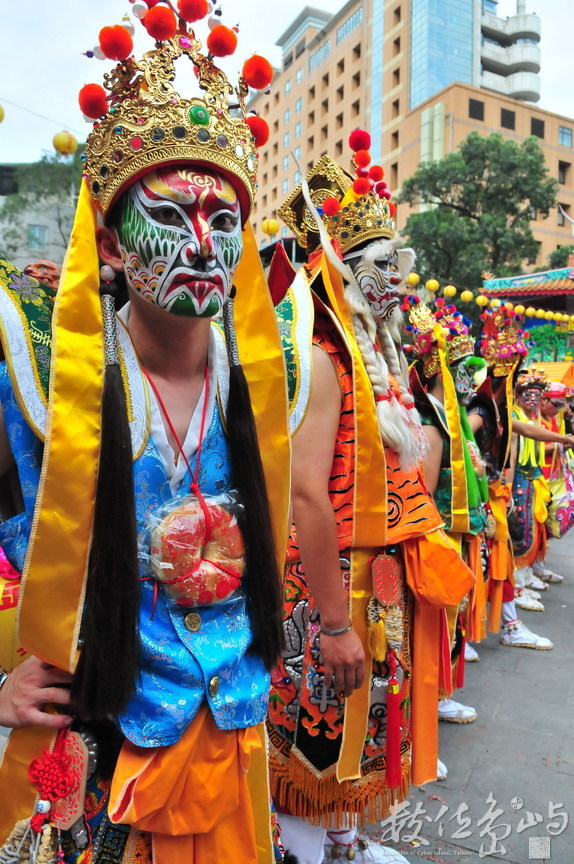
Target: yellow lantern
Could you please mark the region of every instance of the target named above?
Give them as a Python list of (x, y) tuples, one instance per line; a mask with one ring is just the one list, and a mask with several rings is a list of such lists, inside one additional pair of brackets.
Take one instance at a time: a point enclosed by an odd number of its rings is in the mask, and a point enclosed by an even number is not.
[(273, 236), (277, 234), (279, 230), (279, 224), (277, 220), (273, 218), (267, 218), (263, 220), (261, 227), (265, 234), (269, 236)]
[(501, 301), (498, 299), (491, 299), (489, 303), (490, 308), (494, 309), (498, 308), (501, 304)]
[(419, 284), (420, 280), (420, 276), (416, 272), (412, 272), (408, 274), (406, 280), (406, 284), (410, 287), (414, 287)]
[(0, 123), (3, 122), (5, 115), (5, 114), (4, 110), (2, 106), (0, 106)]
[(434, 292), (438, 291), (439, 287), (439, 283), (438, 280), (434, 279), (428, 279), (425, 284), (425, 288), (429, 291), (434, 293)]
[(554, 313), (550, 311), (546, 311), (544, 316), (545, 320), (549, 321), (553, 321), (554, 319)]
[[(514, 307), (514, 311), (519, 315), (524, 315), (525, 313), (525, 308), (523, 305), (519, 304)], [(526, 311), (528, 315), (528, 311), (526, 310)]]
[(487, 297), (483, 295), (478, 295), (475, 300), (476, 304), (480, 306), (478, 307), (483, 307), (487, 306), (489, 302)]
[(526, 309), (525, 313), (527, 317), (534, 317), (536, 314), (536, 309), (531, 306)]
[(541, 309), (537, 309), (535, 313), (535, 317), (539, 319), (541, 319), (545, 318), (545, 310)]
[(56, 134), (53, 139), (53, 146), (57, 152), (63, 155), (71, 155), (78, 149), (78, 143), (74, 136), (67, 131), (63, 131)]
[(562, 321), (563, 317), (562, 313), (555, 313), (554, 318), (555, 321), (559, 323), (560, 322)]
[(470, 290), (465, 290), (461, 292), (460, 299), (464, 302), (471, 302), (474, 296)]
[(504, 305), (507, 311), (511, 311), (514, 309), (514, 305), (512, 302), (508, 301), (504, 303)]
[(443, 288), (443, 295), (446, 297), (452, 297), (456, 296), (457, 292), (457, 291), (456, 287), (450, 284)]

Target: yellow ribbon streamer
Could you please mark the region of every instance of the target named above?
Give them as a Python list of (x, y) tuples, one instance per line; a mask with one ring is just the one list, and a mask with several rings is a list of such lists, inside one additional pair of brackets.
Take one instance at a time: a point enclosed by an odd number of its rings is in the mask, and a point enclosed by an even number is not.
[(437, 343), (440, 366), (444, 391), (444, 407), (450, 442), (451, 494), (451, 513), (452, 521), (451, 532), (467, 533), (469, 529), (468, 490), (464, 454), (465, 441), (462, 432), (457, 396), (447, 357), (446, 339), (443, 328), (437, 323), (432, 330)]

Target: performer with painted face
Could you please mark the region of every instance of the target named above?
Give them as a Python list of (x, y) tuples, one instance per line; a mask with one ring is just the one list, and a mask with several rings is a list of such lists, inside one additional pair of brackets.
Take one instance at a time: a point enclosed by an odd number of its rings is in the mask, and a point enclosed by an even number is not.
[[(81, 108), (98, 120), (87, 140), (84, 180), (56, 307), (54, 290), (22, 274), (5, 261), (0, 264), (0, 321), (6, 362), (0, 365), (1, 469), (19, 482), (10, 517), (1, 524), (0, 725), (13, 727), (0, 770), (0, 860), (196, 864), (229, 861), (269, 864), (273, 859), (264, 729), (271, 669), (281, 649), (280, 575), (287, 534), (289, 446), (282, 346), (248, 219), (255, 189), (256, 154), (243, 103), (246, 79), (234, 90), (191, 30), (162, 5), (160, 18), (173, 16), (173, 32), (139, 61), (128, 55), (106, 77), (107, 94), (93, 85), (81, 94)], [(180, 56), (193, 62), (202, 96), (182, 97), (174, 88), (175, 62)], [(114, 293), (123, 279), (130, 299), (115, 318)], [(211, 322), (223, 314), (223, 327)]]
[[(278, 212), (309, 254), (307, 265), (299, 271), (277, 309), (287, 360), (293, 437), (292, 499), (293, 519), (285, 573), (284, 626), (287, 647), (273, 676), (269, 713), (272, 788), (286, 844), (304, 864), (319, 864), (339, 857), (363, 862), (402, 862), (406, 859), (390, 850), (358, 838), (357, 827), (387, 816), (393, 801), (407, 795), (411, 773), (415, 783), (436, 777), (439, 630), (442, 607), (463, 597), (473, 578), (440, 531), (441, 519), (421, 480), (418, 465), (424, 453), (424, 437), (408, 385), (406, 365), (400, 350), (400, 288), (413, 264), (413, 251), (401, 248), (393, 217), (395, 211), (378, 165), (370, 168), (370, 177), (354, 178), (327, 156), (322, 157)], [(357, 131), (350, 136), (356, 166), (369, 161), (367, 132)], [(275, 272), (285, 277), (285, 265), (273, 260), (270, 273), (271, 291), (275, 293)], [(448, 573), (446, 590), (436, 574)]]

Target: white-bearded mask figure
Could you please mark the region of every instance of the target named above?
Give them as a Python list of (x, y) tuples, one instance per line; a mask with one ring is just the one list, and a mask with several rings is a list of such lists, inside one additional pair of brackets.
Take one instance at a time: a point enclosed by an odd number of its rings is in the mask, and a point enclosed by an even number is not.
[(387, 320), (400, 301), (399, 288), (402, 278), (399, 268), (399, 254), (396, 248), (396, 242), (389, 240), (381, 240), (370, 244), (361, 250), (348, 252), (344, 257), (344, 261), (350, 268), (361, 292), (369, 304), (373, 317), (378, 321)]
[(181, 316), (210, 318), (220, 313), (230, 292), (234, 273), (242, 254), (241, 216), (238, 196), (232, 185), (221, 175), (199, 169), (166, 167), (158, 169), (137, 180), (124, 194), (115, 223), (127, 284), (144, 299), (167, 311)]

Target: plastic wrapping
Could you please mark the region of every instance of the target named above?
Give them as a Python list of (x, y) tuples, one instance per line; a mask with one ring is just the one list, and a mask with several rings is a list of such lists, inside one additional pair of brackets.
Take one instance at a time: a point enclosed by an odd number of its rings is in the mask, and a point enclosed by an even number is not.
[(147, 560), (152, 575), (163, 585), (168, 596), (180, 606), (209, 605), (225, 601), (240, 585), (245, 565), (245, 549), (237, 518), (240, 507), (233, 493), (214, 497), (198, 497), (190, 495), (170, 500), (150, 516), (146, 529), (140, 537), (140, 558)]

